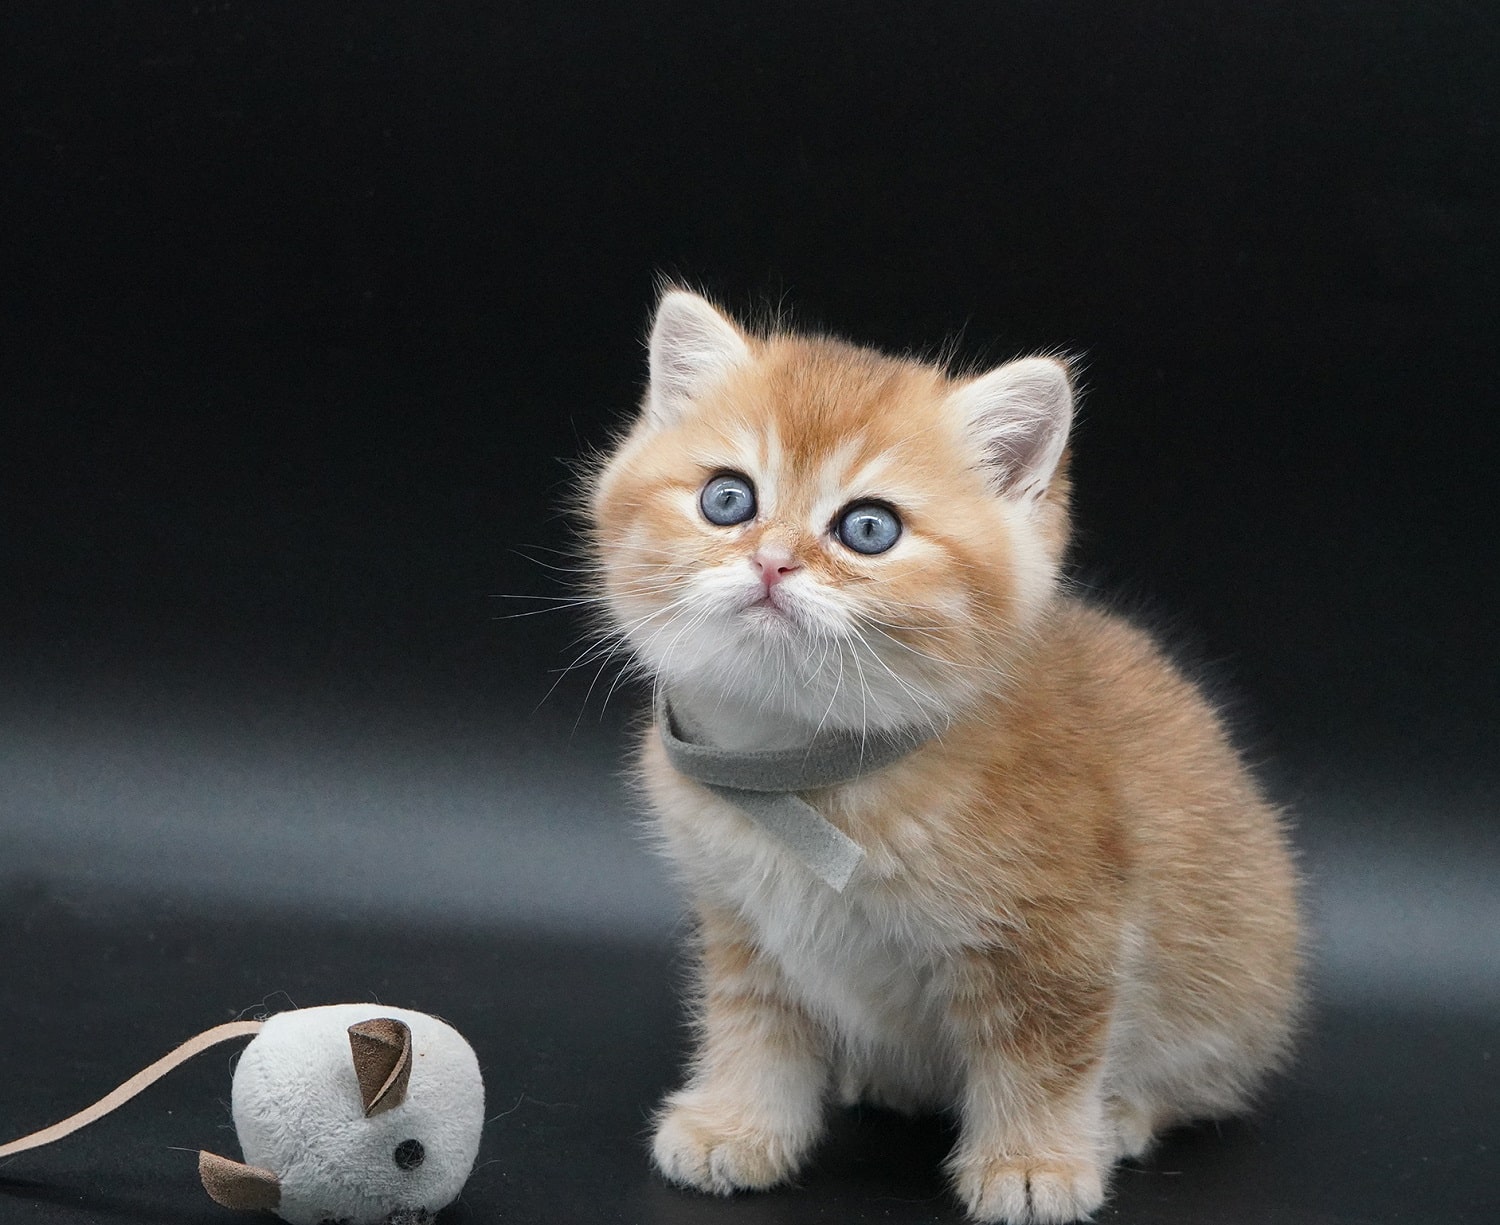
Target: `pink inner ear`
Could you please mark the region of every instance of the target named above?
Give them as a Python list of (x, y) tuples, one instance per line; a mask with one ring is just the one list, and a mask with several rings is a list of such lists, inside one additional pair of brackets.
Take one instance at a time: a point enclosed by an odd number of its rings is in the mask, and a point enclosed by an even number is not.
[(1073, 395), (1066, 365), (1047, 358), (1029, 358), (1008, 363), (958, 389), (952, 400), (984, 452), (989, 479), (996, 492), (1020, 497), (1040, 495), (1051, 480), (1065, 448), (1073, 411)]
[(227, 1208), (238, 1210), (276, 1210), (280, 1203), (280, 1183), (274, 1172), (254, 1167), (204, 1151), (200, 1153), (199, 1168), (200, 1178), (207, 1193), (213, 1201)]
[(650, 339), (650, 413), (659, 426), (674, 424), (686, 405), (748, 359), (749, 349), (736, 327), (710, 303), (695, 294), (675, 290), (667, 293), (659, 304)]

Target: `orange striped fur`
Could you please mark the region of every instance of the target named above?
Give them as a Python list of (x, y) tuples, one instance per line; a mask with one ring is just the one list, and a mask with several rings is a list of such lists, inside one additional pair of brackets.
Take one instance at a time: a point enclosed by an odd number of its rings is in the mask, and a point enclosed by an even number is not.
[[(591, 536), (613, 627), (699, 735), (733, 749), (803, 744), (820, 727), (926, 726), (934, 738), (891, 768), (807, 799), (866, 849), (866, 860), (845, 893), (834, 893), (735, 808), (670, 769), (653, 734), (643, 738), (639, 768), (663, 849), (692, 897), (698, 920), (698, 1046), (684, 1086), (667, 1098), (656, 1127), (654, 1159), (668, 1179), (709, 1192), (768, 1187), (792, 1177), (813, 1151), (832, 1100), (957, 1112), (962, 1135), (949, 1164), (957, 1193), (977, 1221), (1072, 1222), (1100, 1207), (1114, 1162), (1143, 1154), (1166, 1126), (1236, 1112), (1286, 1054), (1299, 994), (1296, 886), (1281, 823), (1237, 758), (1212, 707), (1142, 632), (1069, 596), (1058, 580), (1068, 529), (1065, 441), (1073, 394), (1062, 365), (1035, 358), (971, 379), (819, 337), (746, 334), (701, 298), (677, 290), (664, 296), (652, 337), (652, 383), (640, 419), (593, 475), (588, 495)], [(842, 543), (833, 527), (844, 507), (872, 500), (898, 514), (902, 535), (888, 551), (867, 556)], [(730, 527), (708, 522), (697, 499), (719, 473), (740, 473), (755, 489), (756, 515)], [(767, 557), (784, 573), (767, 588)]]

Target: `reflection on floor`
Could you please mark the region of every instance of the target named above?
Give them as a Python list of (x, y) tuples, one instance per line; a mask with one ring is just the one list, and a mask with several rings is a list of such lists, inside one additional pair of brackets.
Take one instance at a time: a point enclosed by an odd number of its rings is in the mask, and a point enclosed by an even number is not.
[[(683, 1034), (674, 997), (681, 969), (663, 946), (493, 929), (381, 923), (364, 916), (288, 912), (243, 918), (173, 902), (89, 898), (88, 893), (11, 886), (0, 900), (5, 932), (0, 1032), (7, 1033), (7, 1083), (0, 1132), (17, 1135), (74, 1110), (197, 1029), (237, 1016), (341, 1000), (370, 999), (437, 1012), (458, 1026), (479, 1051), (488, 1087), (490, 1119), (478, 1167), (449, 1221), (698, 1223), (959, 1222), (938, 1170), (952, 1134), (941, 1120), (908, 1120), (875, 1111), (842, 1112), (799, 1187), (719, 1201), (669, 1189), (649, 1173), (644, 1148), (650, 1111), (676, 1074)], [(1500, 1024), (1494, 1012), (1399, 1012), (1326, 999), (1313, 1018), (1298, 1067), (1250, 1121), (1178, 1132), (1147, 1162), (1122, 1169), (1102, 1221), (1183, 1222), (1490, 1222), (1500, 1201), (1495, 1144), (1500, 1131)], [(118, 1114), (64, 1143), (10, 1160), (0, 1175), (0, 1217), (24, 1207), (27, 1220), (54, 1225), (125, 1221), (169, 1225), (211, 1219), (194, 1173), (197, 1148), (232, 1149), (226, 1100), (231, 1056), (219, 1051), (185, 1067)]]

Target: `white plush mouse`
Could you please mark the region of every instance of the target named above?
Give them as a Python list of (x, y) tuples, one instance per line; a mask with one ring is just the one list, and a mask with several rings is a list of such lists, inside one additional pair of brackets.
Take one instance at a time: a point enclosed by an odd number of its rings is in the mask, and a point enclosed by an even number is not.
[(454, 1028), (427, 1014), (372, 1004), (349, 1004), (288, 1011), (265, 1020), (224, 1024), (189, 1040), (98, 1103), (52, 1127), (0, 1147), (0, 1157), (47, 1144), (96, 1120), (190, 1057), (223, 1041), (254, 1035), (237, 1064), (232, 1081), (232, 1114), (244, 1161), (201, 1152), (199, 1167), (204, 1187), (216, 1202), (234, 1209), (269, 1209), (294, 1225), (424, 1225), (457, 1197), (474, 1165), (483, 1123), (483, 1085), (475, 1053)]

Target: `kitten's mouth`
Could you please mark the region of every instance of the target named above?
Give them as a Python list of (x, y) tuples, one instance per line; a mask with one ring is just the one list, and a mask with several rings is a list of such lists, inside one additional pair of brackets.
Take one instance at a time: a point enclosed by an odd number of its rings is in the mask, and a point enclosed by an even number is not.
[(774, 593), (775, 589), (762, 592), (752, 598), (741, 607), (740, 612), (753, 620), (788, 623), (797, 621), (795, 614), (784, 604), (777, 600)]

